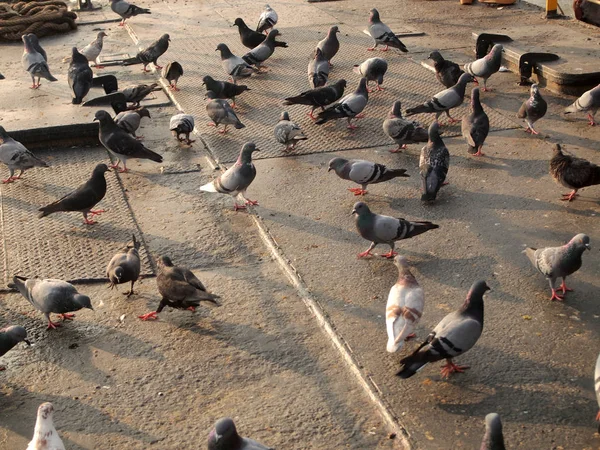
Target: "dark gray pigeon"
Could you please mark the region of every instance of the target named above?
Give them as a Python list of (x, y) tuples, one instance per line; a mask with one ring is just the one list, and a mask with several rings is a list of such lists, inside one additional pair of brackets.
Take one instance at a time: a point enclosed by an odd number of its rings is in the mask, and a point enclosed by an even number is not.
[[(194, 117), (192, 115), (181, 113), (182, 114), (177, 114), (171, 117), (170, 122), (170, 126), (169, 128), (173, 135), (180, 142), (184, 142), (188, 145), (191, 145), (196, 140), (191, 140), (189, 137), (192, 132), (193, 132), (195, 125)], [(181, 133), (185, 135), (185, 139), (180, 137)]]
[(403, 52), (409, 52), (406, 47), (398, 38), (387, 25), (381, 22), (379, 13), (377, 9), (371, 9), (369, 20), (369, 27), (368, 29), (369, 33), (375, 42), (374, 46), (367, 49), (367, 50), (372, 51), (380, 44), (386, 47), (380, 51), (387, 51), (389, 47), (396, 48)]
[[(240, 129), (245, 128), (245, 125), (241, 122), (230, 104), (226, 100), (218, 99), (212, 91), (208, 91), (206, 94), (206, 98), (210, 100), (207, 104), (206, 107), (207, 114), (212, 121), (208, 126), (214, 126), (220, 134), (226, 134), (228, 125), (233, 125), (235, 129)], [(225, 126), (221, 131), (218, 128), (221, 124)]]
[(232, 108), (235, 108), (235, 97), (241, 94), (246, 91), (251, 90), (245, 85), (239, 85), (227, 82), (228, 81), (221, 81), (215, 80), (209, 76), (205, 76), (203, 79), (203, 84), (205, 87), (207, 92), (211, 91), (215, 94), (215, 98), (222, 99), (232, 99)]
[(371, 80), (376, 82), (376, 89), (374, 90), (381, 91), (385, 89), (380, 86), (383, 82), (383, 78), (388, 68), (388, 64), (383, 58), (369, 58), (360, 65), (354, 65), (353, 70), (356, 73), (367, 79), (367, 88), (369, 92), (373, 92), (368, 88), (368, 84)]
[(104, 67), (99, 64), (98, 58), (103, 48), (103, 38), (107, 36), (106, 32), (101, 31), (97, 34), (97, 38), (78, 52), (85, 57), (88, 62), (94, 62), (96, 68), (101, 69)]
[(275, 50), (275, 38), (280, 34), (277, 29), (272, 29), (269, 33), (266, 39), (260, 44), (242, 57), (243, 60), (250, 65), (252, 65), (259, 69), (267, 66), (261, 66), (265, 61), (272, 56)]
[(119, 15), (122, 19), (119, 26), (124, 26), (125, 20), (137, 15), (144, 14), (151, 14), (150, 10), (145, 8), (141, 8), (133, 4), (128, 3), (124, 0), (111, 0), (111, 7), (112, 11)]
[[(13, 182), (21, 177), (26, 170), (36, 167), (49, 167), (47, 163), (38, 158), (19, 142), (11, 138), (3, 127), (0, 125), (0, 161), (8, 167), (10, 174), (8, 178), (1, 181), (5, 184)], [(19, 176), (14, 176), (15, 169), (20, 171)]]
[[(58, 81), (56, 78), (51, 75), (49, 67), (43, 55), (36, 51), (32, 45), (31, 40), (31, 34), (21, 36), (24, 43), (24, 52), (22, 56), (22, 63), (23, 67), (30, 75), (32, 79), (32, 89), (36, 89), (41, 86), (40, 79), (44, 78), (51, 82)], [(38, 80), (36, 84), (35, 77)]]
[(547, 102), (542, 97), (537, 84), (532, 84), (530, 91), (530, 96), (522, 105), (517, 113), (517, 117), (525, 120), (528, 126), (525, 131), (536, 135), (539, 133), (533, 128), (533, 124), (540, 119), (544, 117), (547, 111)]
[[(0, 357), (4, 355), (19, 343), (24, 342), (30, 346), (31, 344), (29, 340), (27, 340), (27, 333), (24, 327), (20, 326), (10, 326), (0, 330)], [(0, 371), (4, 370), (7, 368), (0, 365)]]
[[(117, 159), (116, 163), (108, 166), (117, 170), (121, 173), (129, 172), (126, 166), (127, 159), (148, 159), (158, 163), (163, 161), (162, 157), (158, 154), (147, 148), (135, 138), (118, 126), (107, 112), (103, 110), (98, 110), (95, 115), (94, 121), (99, 121), (99, 140), (108, 151)], [(121, 161), (123, 162), (123, 170), (118, 166)]]
[(261, 14), (257, 26), (256, 31), (262, 33), (262, 32), (266, 33), (267, 31), (275, 26), (278, 20), (278, 15), (274, 9), (272, 9), (267, 3), (264, 10)]
[(437, 51), (431, 52), (428, 58), (434, 61), (434, 67), (437, 80), (447, 88), (449, 88), (455, 85), (460, 77), (464, 72), (459, 66), (459, 65), (449, 60), (445, 60), (441, 54)]
[(125, 88), (121, 91), (124, 97), (126, 102), (133, 103), (132, 107), (136, 108), (140, 106), (140, 102), (147, 96), (152, 92), (162, 90), (158, 87), (158, 83), (153, 83), (149, 85), (146, 84), (132, 85)]
[(490, 127), (489, 123), (489, 119), (482, 106), (480, 100), (479, 88), (475, 88), (472, 90), (471, 101), (471, 111), (469, 115), (463, 117), (461, 127), (462, 134), (468, 145), (468, 153), (477, 156), (484, 156), (481, 150), (489, 132)]
[(77, 289), (71, 284), (65, 281), (54, 279), (49, 279), (29, 278), (21, 276), (13, 276), (13, 285), (32, 305), (36, 309), (43, 313), (48, 321), (48, 325), (47, 329), (54, 329), (62, 325), (61, 324), (52, 322), (50, 318), (51, 313), (60, 315), (63, 321), (71, 319), (75, 316), (69, 313), (85, 308), (93, 310), (91, 302), (88, 296), (78, 293)]
[[(599, 410), (596, 416), (596, 421), (600, 422), (600, 355), (599, 355), (596, 362), (595, 369), (594, 377), (595, 383), (594, 382), (597, 402), (599, 406)], [(599, 426), (599, 433), (600, 431), (600, 424)]]
[(577, 192), (581, 189), (587, 187), (600, 184), (600, 166), (592, 163), (585, 159), (563, 154), (560, 144), (555, 144), (554, 149), (554, 155), (550, 162), (550, 173), (556, 182), (574, 191), (562, 195), (561, 201), (572, 201), (578, 196)]
[(316, 120), (313, 114), (315, 109), (320, 107), (323, 111), (324, 107), (336, 101), (342, 97), (347, 83), (342, 79), (331, 85), (318, 88), (303, 92), (299, 96), (285, 98), (284, 105), (292, 105), (299, 104), (312, 106), (311, 111), (307, 114), (311, 119)]
[(40, 213), (37, 217), (41, 218), (57, 212), (82, 212), (85, 224), (90, 225), (97, 223), (88, 219), (88, 214), (94, 215), (98, 215), (106, 211), (104, 210), (92, 210), (93, 207), (103, 199), (106, 193), (107, 186), (104, 173), (109, 170), (106, 164), (98, 164), (94, 169), (92, 173), (91, 178), (72, 192), (58, 200), (46, 206), (39, 209)]
[(445, 180), (449, 169), (450, 156), (448, 150), (440, 136), (438, 123), (434, 121), (430, 126), (428, 131), (429, 137), (428, 144), (421, 149), (419, 166), (422, 183), (422, 193), (421, 200), (430, 202), (434, 201), (440, 188), (445, 184)]
[(501, 66), (503, 47), (501, 44), (495, 44), (490, 52), (484, 57), (470, 63), (465, 64), (464, 69), (465, 72), (475, 77), (483, 78), (484, 85), (483, 90), (484, 92), (492, 90), (487, 88), (487, 80), (494, 74), (498, 72)]
[(235, 425), (232, 419), (228, 418), (223, 418), (216, 421), (214, 428), (210, 431), (208, 439), (208, 450), (274, 450), (274, 449), (263, 445), (249, 438), (241, 437), (238, 433)]
[(567, 114), (579, 112), (588, 112), (589, 125), (593, 126), (596, 125), (595, 119), (595, 115), (600, 107), (600, 84), (592, 89), (583, 93), (574, 103), (565, 109), (564, 113)]
[(399, 153), (402, 149), (406, 149), (408, 144), (428, 141), (428, 131), (421, 126), (417, 121), (411, 121), (403, 118), (401, 110), (401, 101), (396, 101), (393, 105), (392, 109), (388, 116), (384, 121), (382, 125), (384, 132), (398, 144), (399, 147), (389, 150), (392, 153)]
[(489, 413), (485, 419), (486, 429), (480, 450), (505, 450), (504, 439), (502, 429), (502, 423), (500, 417), (497, 413)]
[[(258, 205), (258, 202), (247, 199), (245, 195), (247, 189), (254, 179), (256, 175), (256, 169), (252, 161), (252, 153), (259, 150), (254, 143), (248, 142), (242, 146), (239, 156), (235, 164), (230, 167), (223, 173), (214, 180), (200, 187), (200, 191), (226, 194), (231, 195), (234, 201), (234, 210), (245, 209), (247, 205)], [(237, 199), (240, 194), (244, 201), (245, 205), (238, 205)]]
[(309, 62), (307, 72), (308, 76), (308, 80), (310, 87), (314, 89), (318, 87), (324, 86), (327, 84), (329, 72), (329, 64), (327, 60), (324, 56), (321, 49), (316, 48), (313, 58)]
[(189, 309), (193, 311), (204, 301), (220, 306), (217, 300), (220, 296), (209, 293), (201, 282), (191, 271), (183, 267), (175, 266), (169, 258), (165, 256), (158, 259), (158, 273), (156, 278), (158, 290), (162, 297), (157, 310), (138, 317), (143, 321), (157, 319), (157, 315), (167, 306), (177, 309)]
[(323, 111), (318, 114), (316, 124), (319, 125), (323, 124), (331, 120), (336, 120), (342, 118), (346, 118), (348, 122), (348, 129), (353, 130), (358, 128), (351, 122), (353, 118), (359, 119), (365, 116), (361, 114), (368, 102), (368, 97), (367, 82), (366, 78), (361, 78), (358, 88), (354, 92), (343, 97), (339, 102), (335, 103)]
[(149, 111), (146, 107), (142, 107), (135, 110), (124, 111), (120, 113), (115, 116), (114, 121), (118, 127), (130, 134), (137, 139), (140, 140), (144, 138), (143, 136), (136, 136), (136, 132), (140, 125), (142, 117), (152, 118)]
[(161, 76), (169, 82), (170, 90), (175, 91), (179, 91), (179, 88), (177, 87), (177, 83), (180, 77), (184, 75), (183, 69), (180, 63), (174, 61), (169, 63), (163, 68)]
[(44, 50), (39, 42), (39, 40), (37, 36), (33, 33), (30, 33), (26, 35), (28, 38), (31, 44), (32, 48), (36, 51), (41, 54), (45, 61), (47, 61), (48, 60), (46, 51)]
[(221, 63), (222, 67), (236, 85), (238, 79), (247, 78), (251, 76), (254, 73), (258, 71), (258, 69), (254, 68), (241, 58), (233, 54), (227, 46), (221, 42), (217, 47), (215, 51), (220, 51)]
[(446, 359), (447, 363), (441, 369), (442, 378), (447, 378), (454, 372), (464, 372), (469, 366), (459, 366), (453, 363), (452, 359), (465, 353), (475, 345), (482, 333), (484, 322), (484, 305), (483, 296), (489, 288), (485, 281), (477, 281), (472, 286), (463, 305), (460, 309), (445, 316), (432, 331), (424, 342), (410, 355), (400, 361), (403, 367), (396, 375), (404, 379), (411, 377), (429, 363)]
[(290, 120), (289, 114), (286, 112), (282, 112), (279, 122), (276, 125), (274, 129), (274, 136), (278, 142), (286, 146), (284, 150), (286, 151), (295, 149), (295, 148), (299, 141), (308, 139), (299, 126)]
[(113, 256), (108, 265), (106, 271), (106, 275), (110, 282), (110, 289), (114, 288), (117, 284), (131, 283), (130, 291), (123, 294), (130, 296), (134, 293), (133, 288), (135, 283), (139, 277), (141, 269), (141, 262), (139, 254), (140, 242), (136, 240), (135, 235), (133, 235), (132, 240), (124, 249)]
[[(575, 236), (566, 244), (560, 247), (551, 247), (539, 249), (528, 247), (523, 251), (536, 269), (548, 279), (552, 292), (551, 301), (556, 300), (562, 301), (567, 291), (573, 291), (566, 286), (566, 277), (576, 272), (582, 265), (582, 255), (585, 250), (591, 250), (590, 239), (587, 235), (580, 233)], [(560, 296), (556, 293), (555, 284), (557, 278), (562, 278), (562, 283), (559, 289), (563, 291), (563, 296)]]
[(147, 67), (151, 62), (157, 70), (163, 67), (158, 65), (157, 60), (168, 50), (170, 39), (169, 34), (163, 34), (160, 38), (151, 44), (145, 49), (141, 51), (134, 57), (123, 61), (123, 65), (143, 64), (143, 72), (149, 72)]
[(83, 99), (89, 92), (92, 86), (93, 80), (93, 73), (85, 56), (80, 53), (79, 52), (76, 47), (72, 47), (72, 53), (71, 60), (68, 71), (68, 79), (69, 87), (71, 88), (73, 97), (72, 102), (74, 104), (81, 104)]
[[(240, 37), (241, 42), (246, 48), (253, 49), (263, 42), (266, 38), (266, 35), (259, 32), (253, 30), (248, 27), (244, 21), (240, 18), (236, 18), (232, 26), (237, 26)], [(287, 48), (288, 44), (284, 42), (279, 41), (275, 41), (274, 44), (275, 47), (282, 47)]]
[(355, 217), (356, 226), (359, 233), (363, 238), (371, 242), (370, 247), (364, 252), (358, 254), (358, 259), (372, 254), (371, 251), (379, 244), (387, 244), (391, 247), (389, 253), (381, 255), (383, 257), (392, 258), (398, 254), (395, 251), (395, 241), (411, 238), (426, 232), (430, 230), (439, 228), (439, 225), (427, 221), (417, 222), (408, 221), (402, 218), (396, 218), (378, 214), (371, 212), (368, 206), (363, 202), (359, 202), (354, 205), (352, 212)]
[(338, 26), (332, 26), (329, 30), (327, 36), (318, 43), (317, 46), (322, 52), (323, 56), (328, 62), (331, 68), (332, 67), (331, 60), (337, 53), (339, 50), (340, 44), (336, 34), (340, 32)]
[(410, 177), (406, 173), (406, 169), (388, 169), (385, 165), (364, 160), (350, 160), (343, 158), (337, 157), (330, 160), (328, 166), (328, 172), (334, 170), (337, 176), (345, 180), (349, 180), (361, 185), (361, 188), (349, 188), (348, 190), (357, 196), (367, 194), (367, 185), (388, 181), (398, 177)]

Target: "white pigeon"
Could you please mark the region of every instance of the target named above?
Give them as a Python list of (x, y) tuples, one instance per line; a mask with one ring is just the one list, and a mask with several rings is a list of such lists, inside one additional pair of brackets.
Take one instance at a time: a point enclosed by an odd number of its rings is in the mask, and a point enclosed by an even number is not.
[(95, 39), (89, 44), (79, 51), (84, 55), (89, 62), (94, 62), (96, 69), (104, 68), (99, 63), (98, 58), (103, 48), (103, 38), (107, 36), (106, 32), (100, 31)]
[(278, 20), (278, 15), (275, 10), (273, 10), (267, 3), (264, 10), (260, 15), (256, 31), (261, 33), (265, 32), (266, 35), (268, 30), (274, 27)]
[(54, 408), (52, 404), (48, 402), (39, 405), (33, 439), (30, 441), (26, 450), (65, 450), (65, 447), (54, 426), (53, 417)]

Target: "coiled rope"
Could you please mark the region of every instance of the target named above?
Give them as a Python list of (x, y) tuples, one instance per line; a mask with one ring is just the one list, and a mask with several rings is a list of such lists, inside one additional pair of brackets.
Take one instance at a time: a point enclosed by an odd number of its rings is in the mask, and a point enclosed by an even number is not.
[(38, 38), (53, 34), (65, 33), (77, 28), (75, 21), (77, 15), (73, 12), (69, 11), (66, 3), (59, 0), (49, 0), (45, 1), (31, 0), (22, 0), (16, 3), (11, 3), (0, 0), (0, 41), (16, 41), (21, 40), (21, 36), (28, 33), (34, 33)]

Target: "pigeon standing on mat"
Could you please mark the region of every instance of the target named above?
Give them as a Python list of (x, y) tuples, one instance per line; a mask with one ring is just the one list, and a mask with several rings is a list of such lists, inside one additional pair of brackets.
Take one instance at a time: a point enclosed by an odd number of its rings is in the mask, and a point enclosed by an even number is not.
[(151, 44), (145, 49), (141, 51), (133, 58), (123, 61), (123, 65), (137, 64), (142, 63), (144, 72), (149, 72), (147, 67), (151, 62), (157, 70), (163, 67), (158, 65), (157, 60), (168, 50), (170, 39), (169, 34), (163, 34), (160, 38)]
[(406, 257), (399, 255), (395, 257), (394, 261), (399, 273), (397, 281), (390, 290), (388, 297), (386, 308), (386, 325), (388, 337), (387, 347), (386, 348), (388, 352), (393, 353), (401, 349), (405, 342), (416, 336), (413, 332), (423, 313), (424, 307), (424, 293), (411, 271)]
[[(49, 167), (47, 163), (37, 157), (32, 153), (23, 145), (10, 137), (4, 128), (0, 125), (0, 161), (8, 167), (10, 174), (8, 178), (2, 180), (2, 183), (10, 183), (21, 178), (25, 171), (34, 167)], [(14, 176), (15, 169), (20, 171), (19, 176)]]
[(309, 62), (307, 71), (309, 84), (313, 89), (326, 85), (328, 80), (329, 70), (329, 64), (326, 58), (325, 58), (321, 49), (317, 48), (314, 53), (314, 57)]
[(316, 124), (320, 125), (332, 120), (343, 118), (347, 119), (348, 124), (347, 128), (353, 130), (357, 128), (351, 121), (354, 118), (358, 119), (364, 117), (362, 113), (368, 102), (368, 97), (367, 82), (366, 78), (361, 78), (358, 88), (352, 93), (345, 96), (341, 100), (318, 114)]
[(174, 61), (168, 63), (163, 69), (161, 74), (163, 78), (165, 78), (169, 83), (169, 89), (173, 91), (179, 91), (177, 84), (180, 77), (184, 75), (183, 69), (180, 63)]
[(589, 125), (594, 126), (596, 125), (595, 118), (596, 113), (600, 107), (600, 84), (592, 89), (583, 93), (574, 103), (565, 109), (564, 113), (567, 114), (578, 112), (588, 112)]
[(403, 52), (409, 52), (406, 47), (398, 38), (387, 25), (381, 22), (379, 13), (377, 9), (371, 9), (370, 14), (368, 32), (375, 41), (375, 45), (366, 50), (372, 51), (380, 44), (386, 47), (380, 51), (387, 51), (389, 47), (396, 48)]
[(382, 257), (391, 258), (397, 255), (395, 251), (395, 241), (411, 238), (426, 232), (430, 230), (439, 228), (439, 225), (427, 221), (419, 222), (412, 222), (404, 219), (381, 215), (371, 212), (368, 206), (363, 202), (359, 202), (354, 205), (352, 212), (355, 216), (355, 221), (358, 232), (365, 239), (372, 242), (370, 246), (365, 252), (358, 254), (358, 258), (372, 255), (371, 251), (379, 244), (387, 244), (391, 247), (389, 253), (381, 255)]
[[(0, 330), (0, 357), (4, 355), (19, 343), (24, 341), (27, 345), (31, 346), (30, 340), (27, 340), (27, 333), (24, 327), (20, 326), (10, 326)], [(0, 371), (4, 370), (7, 368), (0, 365)]]
[(336, 55), (339, 50), (340, 44), (336, 34), (340, 32), (338, 26), (332, 26), (329, 30), (327, 36), (318, 43), (317, 46), (321, 51), (324, 57), (328, 62), (331, 68), (331, 59)]
[[(594, 376), (595, 384), (594, 382), (597, 402), (599, 406), (599, 410), (596, 416), (596, 421), (600, 422), (600, 355), (599, 355), (596, 362)], [(600, 431), (600, 424), (599, 426), (599, 433)]]
[(249, 52), (245, 54), (242, 58), (245, 62), (256, 67), (258, 69), (260, 69), (262, 64), (269, 58), (273, 55), (275, 48), (275, 39), (279, 34), (278, 29), (272, 29), (269, 33), (266, 39), (260, 44)]
[(489, 132), (490, 127), (489, 123), (489, 119), (482, 106), (480, 100), (479, 88), (475, 88), (472, 90), (471, 101), (471, 111), (469, 115), (463, 117), (461, 127), (462, 134), (468, 145), (468, 153), (477, 156), (484, 156), (481, 150)]
[(439, 123), (433, 122), (428, 129), (429, 139), (427, 145), (422, 148), (420, 157), (419, 166), (422, 183), (422, 193), (421, 200), (430, 202), (436, 199), (438, 191), (444, 184), (449, 169), (450, 155), (448, 150), (440, 136), (439, 129)]
[(276, 25), (278, 20), (278, 15), (275, 10), (273, 10), (267, 3), (264, 10), (261, 14), (258, 22), (256, 31), (260, 33), (265, 33)]
[(453, 372), (464, 372), (469, 366), (459, 366), (453, 363), (452, 359), (465, 353), (475, 345), (482, 333), (484, 322), (484, 305), (483, 296), (489, 288), (485, 281), (477, 281), (472, 286), (467, 295), (466, 300), (460, 309), (449, 314), (442, 319), (425, 340), (412, 354), (400, 361), (403, 367), (396, 375), (402, 378), (410, 378), (427, 364), (445, 359), (446, 363), (441, 370), (442, 378), (448, 378)]
[[(256, 169), (252, 161), (252, 153), (259, 150), (254, 143), (249, 142), (243, 145), (236, 163), (214, 180), (199, 188), (205, 192), (212, 192), (231, 195), (234, 201), (234, 210), (245, 209), (247, 205), (258, 205), (258, 202), (250, 200), (245, 197), (245, 192), (256, 176)], [(237, 201), (238, 195), (241, 195), (245, 203), (244, 205), (238, 205)]]
[(422, 127), (418, 122), (405, 119), (402, 116), (400, 100), (393, 103), (392, 109), (388, 116), (384, 121), (382, 125), (384, 132), (398, 144), (399, 147), (389, 150), (392, 153), (399, 153), (402, 149), (406, 149), (408, 144), (428, 141), (428, 131)]
[(501, 44), (495, 44), (490, 52), (484, 57), (470, 63), (465, 64), (464, 71), (476, 78), (483, 78), (483, 85), (484, 83), (483, 92), (490, 91), (492, 90), (487, 88), (487, 80), (494, 74), (498, 72), (501, 66), (503, 47)]
[(143, 139), (143, 136), (136, 136), (136, 132), (140, 126), (141, 120), (144, 117), (151, 118), (149, 110), (144, 107), (133, 110), (120, 112), (114, 119), (115, 124), (116, 123), (118, 127), (130, 134), (137, 139)]
[(139, 254), (140, 243), (133, 234), (131, 242), (127, 244), (126, 248), (113, 256), (108, 265), (106, 271), (106, 275), (110, 282), (111, 289), (117, 285), (131, 282), (130, 292), (125, 293), (128, 297), (134, 294), (133, 288), (135, 283), (139, 277), (141, 269), (141, 262)]
[(299, 141), (308, 139), (299, 126), (295, 123), (291, 121), (288, 112), (282, 112), (279, 121), (274, 129), (274, 136), (278, 142), (286, 146), (284, 150), (286, 151), (295, 149), (295, 148)]
[(533, 127), (534, 123), (545, 116), (547, 109), (547, 102), (542, 97), (537, 84), (532, 84), (530, 91), (530, 96), (522, 105), (517, 113), (517, 117), (525, 120), (528, 126), (524, 131), (533, 134), (539, 134)]
[(385, 165), (364, 160), (350, 160), (343, 158), (337, 157), (330, 160), (328, 166), (328, 172), (334, 170), (338, 177), (345, 180), (350, 180), (362, 186), (359, 188), (349, 188), (348, 190), (357, 196), (367, 194), (367, 188), (369, 184), (375, 184), (391, 180), (400, 177), (410, 177), (406, 173), (406, 169), (388, 169)]
[(376, 82), (376, 90), (381, 91), (385, 89), (380, 86), (383, 82), (383, 78), (388, 68), (388, 64), (383, 58), (371, 58), (358, 65), (354, 65), (353, 71), (358, 74), (367, 79), (367, 89), (371, 92), (368, 88), (368, 84), (371, 80)]
[[(260, 33), (249, 28), (244, 21), (240, 18), (236, 18), (232, 26), (237, 26), (240, 37), (241, 42), (246, 48), (253, 49), (263, 42), (266, 38), (265, 34)], [(279, 41), (275, 41), (274, 44), (275, 47), (282, 47), (287, 48), (288, 44), (284, 42)]]
[[(177, 114), (171, 117), (170, 124), (169, 128), (173, 135), (180, 142), (184, 142), (188, 145), (191, 145), (196, 140), (191, 140), (189, 137), (192, 132), (193, 132), (195, 125), (194, 117), (189, 114), (180, 113), (182, 114)], [(185, 135), (185, 139), (180, 137), (181, 133)]]
[(221, 63), (222, 67), (232, 80), (235, 85), (238, 79), (249, 77), (258, 70), (253, 67), (241, 58), (233, 54), (227, 46), (221, 42), (217, 47), (215, 51), (220, 51)]
[(53, 416), (54, 408), (52, 403), (47, 402), (40, 405), (38, 409), (33, 438), (29, 443), (26, 450), (65, 450), (65, 447), (53, 423)]
[(111, 0), (111, 7), (112, 11), (119, 15), (122, 19), (118, 26), (125, 26), (125, 20), (137, 15), (144, 14), (151, 14), (150, 10), (145, 8), (141, 8), (133, 4), (128, 3), (124, 0)]
[(208, 450), (275, 450), (266, 446), (265, 446), (250, 438), (241, 437), (238, 433), (235, 425), (232, 419), (228, 418), (223, 418), (216, 421), (214, 428), (210, 431), (208, 439)]
[(235, 97), (241, 94), (246, 91), (251, 90), (245, 85), (239, 85), (235, 84), (225, 81), (221, 81), (215, 80), (209, 76), (204, 76), (203, 79), (203, 84), (205, 87), (207, 92), (211, 91), (215, 94), (215, 98), (222, 99), (230, 99), (233, 101), (231, 106), (235, 109)]
[[(245, 125), (241, 122), (230, 104), (226, 100), (218, 99), (212, 91), (208, 91), (206, 94), (206, 98), (210, 100), (207, 104), (206, 107), (207, 114), (212, 121), (208, 126), (214, 126), (220, 134), (226, 134), (228, 125), (233, 125), (235, 129), (240, 129), (245, 128)], [(223, 130), (218, 130), (219, 125), (224, 125)]]
[(491, 413), (486, 416), (485, 421), (486, 429), (480, 450), (505, 450), (504, 439), (502, 429), (502, 423), (500, 417), (497, 413)]
[(318, 88), (303, 92), (299, 96), (285, 98), (284, 105), (293, 105), (297, 104), (308, 105), (312, 107), (311, 111), (307, 114), (311, 119), (316, 120), (313, 114), (315, 109), (320, 107), (324, 111), (324, 107), (338, 100), (343, 96), (346, 85), (346, 81), (342, 79), (331, 85)]
[[(535, 268), (548, 279), (552, 293), (550, 300), (564, 300), (564, 296), (567, 292), (573, 290), (566, 286), (566, 277), (576, 272), (582, 265), (582, 256), (585, 250), (591, 250), (590, 239), (587, 235), (580, 233), (575, 236), (566, 244), (560, 247), (551, 247), (539, 249), (529, 247), (524, 250), (524, 252)], [(556, 292), (555, 286), (556, 278), (562, 278), (562, 284), (558, 289), (562, 290), (563, 296), (559, 296)]]
[(169, 257), (163, 256), (158, 261), (158, 273), (156, 279), (158, 290), (162, 298), (156, 311), (139, 316), (143, 321), (157, 319), (157, 315), (167, 306), (177, 309), (189, 309), (193, 311), (204, 301), (220, 306), (217, 300), (220, 296), (209, 293), (199, 279), (189, 270), (183, 267), (175, 266)]
[(48, 60), (46, 51), (44, 50), (39, 42), (38, 36), (33, 33), (30, 33), (26, 35), (28, 38), (31, 44), (32, 48), (36, 51), (41, 54), (45, 61), (47, 61)]
[(459, 66), (459, 65), (449, 60), (445, 60), (441, 54), (437, 51), (431, 52), (428, 58), (434, 61), (434, 67), (437, 80), (447, 88), (449, 88), (455, 85), (460, 77), (464, 72)]
[(139, 107), (142, 100), (152, 92), (162, 90), (159, 88), (157, 83), (153, 83), (149, 85), (146, 84), (132, 85), (125, 88), (121, 91), (124, 97), (126, 102), (133, 103), (132, 107)]
[(65, 281), (54, 279), (29, 278), (20, 276), (13, 276), (13, 282), (14, 286), (31, 304), (36, 309), (42, 312), (45, 316), (48, 322), (48, 329), (54, 329), (62, 325), (61, 324), (52, 322), (50, 318), (51, 313), (60, 315), (63, 321), (71, 319), (75, 316), (69, 313), (86, 308), (93, 310), (91, 302), (88, 296), (78, 293), (77, 289), (71, 284)]
[(68, 82), (73, 95), (72, 104), (81, 104), (84, 98), (89, 92), (92, 86), (93, 80), (93, 72), (89, 66), (87, 58), (78, 51), (76, 47), (72, 47), (72, 53), (71, 60), (68, 71)]
[(96, 39), (79, 51), (85, 57), (88, 62), (94, 62), (96, 68), (100, 69), (104, 67), (100, 65), (98, 58), (103, 48), (103, 38), (107, 36), (106, 32), (100, 31), (97, 35)]
[[(40, 79), (44, 78), (51, 82), (58, 81), (56, 78), (51, 75), (49, 67), (43, 56), (32, 47), (30, 35), (23, 35), (22, 39), (24, 43), (24, 52), (22, 56), (22, 63), (23, 67), (30, 75), (32, 79), (32, 89), (36, 89), (40, 87)], [(37, 78), (37, 82), (36, 84), (35, 78)]]
[(554, 149), (554, 155), (550, 162), (550, 173), (556, 182), (574, 191), (562, 195), (561, 201), (572, 201), (578, 196), (577, 191), (583, 188), (600, 184), (600, 166), (592, 163), (582, 158), (579, 158), (563, 154), (560, 144), (555, 144)]

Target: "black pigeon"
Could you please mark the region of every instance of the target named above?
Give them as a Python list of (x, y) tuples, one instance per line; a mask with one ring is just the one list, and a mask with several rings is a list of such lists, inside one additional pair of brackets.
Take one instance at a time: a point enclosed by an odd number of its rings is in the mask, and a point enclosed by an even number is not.
[(166, 52), (169, 46), (170, 38), (168, 34), (163, 34), (160, 38), (145, 49), (141, 51), (133, 58), (123, 61), (123, 65), (129, 65), (143, 63), (143, 72), (148, 72), (147, 67), (150, 63), (153, 63), (156, 69), (163, 69), (157, 63), (158, 58)]
[(73, 47), (71, 60), (68, 71), (68, 82), (73, 94), (72, 104), (81, 104), (82, 100), (88, 93), (92, 86), (93, 74), (86, 57), (79, 52), (76, 47)]
[(600, 166), (599, 166), (584, 159), (563, 154), (560, 144), (555, 144), (554, 149), (554, 155), (550, 162), (549, 172), (556, 182), (574, 191), (563, 195), (562, 201), (572, 201), (578, 196), (577, 191), (583, 188), (600, 184)]
[(121, 92), (123, 95), (126, 102), (133, 103), (132, 107), (135, 108), (139, 107), (142, 100), (152, 92), (162, 90), (159, 88), (157, 83), (150, 84), (152, 85), (142, 84), (129, 86), (123, 89)]
[[(240, 18), (236, 18), (232, 26), (237, 26), (239, 33), (241, 42), (246, 48), (253, 49), (263, 42), (266, 38), (266, 35), (253, 30), (248, 27), (244, 21)], [(287, 48), (288, 44), (284, 42), (274, 41), (274, 46)]]
[(427, 145), (422, 148), (421, 152), (419, 165), (422, 182), (422, 201), (434, 201), (440, 188), (441, 188), (445, 181), (449, 167), (450, 157), (448, 150), (440, 136), (438, 123), (434, 121), (430, 126), (428, 131), (429, 139)]
[(475, 88), (472, 90), (471, 101), (471, 113), (467, 116), (463, 116), (461, 127), (462, 134), (468, 145), (468, 153), (477, 156), (484, 156), (481, 150), (489, 132), (490, 127), (489, 123), (489, 119), (482, 106), (480, 100), (479, 88)]
[(459, 65), (449, 60), (445, 60), (441, 54), (437, 51), (435, 51), (430, 54), (428, 58), (434, 61), (434, 66), (436, 77), (440, 82), (443, 85), (447, 88), (449, 88), (455, 85), (460, 77), (464, 72), (459, 66)]
[(539, 134), (533, 127), (534, 123), (544, 117), (547, 111), (547, 103), (542, 97), (537, 84), (533, 84), (530, 89), (530, 96), (522, 105), (517, 113), (517, 117), (525, 120), (528, 126), (525, 131), (535, 135)]
[(239, 85), (235, 84), (225, 81), (221, 81), (215, 80), (209, 76), (205, 76), (203, 79), (203, 84), (205, 87), (207, 92), (212, 91), (217, 99), (233, 99), (232, 107), (235, 107), (235, 97), (241, 94), (246, 91), (251, 90), (245, 85)]
[(177, 83), (179, 78), (184, 75), (183, 69), (180, 63), (175, 61), (173, 62), (169, 62), (163, 69), (162, 73), (162, 77), (168, 81), (170, 86), (170, 90), (175, 91), (179, 91), (179, 88), (177, 88)]
[(106, 275), (110, 282), (111, 290), (115, 285), (131, 282), (131, 290), (124, 295), (130, 296), (134, 293), (133, 289), (135, 281), (137, 281), (139, 277), (141, 269), (141, 262), (139, 254), (140, 242), (136, 240), (135, 235), (133, 235), (132, 240), (124, 249), (113, 256), (107, 267)]
[(284, 105), (292, 105), (299, 104), (312, 106), (312, 110), (307, 114), (314, 120), (315, 118), (313, 114), (315, 109), (320, 107), (323, 111), (325, 106), (327, 106), (337, 101), (343, 96), (346, 85), (346, 80), (341, 79), (334, 84), (302, 92), (299, 96), (285, 98)]

